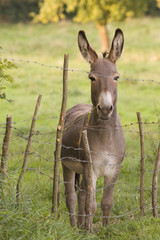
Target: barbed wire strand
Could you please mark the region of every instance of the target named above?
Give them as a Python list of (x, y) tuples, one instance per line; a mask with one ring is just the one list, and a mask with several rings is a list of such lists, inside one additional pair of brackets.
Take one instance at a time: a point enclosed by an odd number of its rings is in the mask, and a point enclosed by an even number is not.
[[(89, 162), (84, 159), (78, 159), (74, 157), (69, 156), (60, 158), (61, 159), (49, 159), (41, 155), (37, 152), (34, 151), (29, 154), (31, 156), (35, 156), (44, 160), (48, 162), (62, 161), (60, 162), (62, 162), (68, 159), (74, 162), (87, 163)], [(92, 165), (98, 167), (102, 167), (106, 166), (111, 167), (116, 167), (120, 168), (124, 170), (131, 171), (140, 172), (140, 169), (128, 168), (120, 164), (101, 164), (92, 162)], [(25, 152), (21, 151), (23, 152), (20, 152), (12, 153), (8, 155), (7, 159), (14, 156), (19, 154), (20, 155), (25, 154)], [(97, 154), (109, 156), (118, 156), (120, 155), (110, 154), (103, 154), (99, 152), (94, 152)], [(149, 173), (153, 174), (153, 169), (145, 169), (146, 172), (151, 172)], [(132, 156), (133, 159), (134, 157), (134, 159), (137, 157)], [(128, 155), (127, 155), (124, 157), (128, 157)], [(137, 160), (140, 160), (138, 157)], [(147, 156), (151, 157), (150, 155)], [(160, 169), (157, 170), (160, 171)], [(1, 157), (1, 153), (0, 155)], [(123, 162), (122, 163), (123, 165)]]
[[(39, 65), (43, 67), (53, 68), (61, 70), (64, 70), (72, 72), (81, 72), (89, 74), (89, 72), (85, 70), (74, 69), (68, 68), (67, 69), (59, 66), (54, 65), (50, 65), (38, 62), (39, 61), (31, 60), (25, 60), (12, 58), (4, 57), (0, 59), (4, 60), (8, 59), (6, 60), (14, 62), (18, 62), (29, 63), (27, 64), (31, 63)], [(124, 80), (129, 81), (147, 82), (151, 82), (155, 83), (160, 84), (160, 82), (155, 80), (149, 79), (148, 80), (142, 79), (141, 80), (128, 78), (123, 78)], [(96, 74), (94, 75), (108, 78), (111, 76), (106, 75)]]
[[(134, 209), (133, 210), (123, 214), (111, 216), (99, 216), (98, 214), (98, 216), (94, 214), (89, 215), (85, 214), (81, 214), (75, 213), (77, 214), (70, 213), (64, 210), (61, 211), (68, 215), (71, 216), (78, 216), (83, 217), (90, 216), (97, 217), (102, 219), (109, 218), (107, 219), (115, 218), (119, 218), (127, 216), (132, 214), (136, 212), (137, 211), (139, 211), (139, 207)], [(148, 210), (153, 210), (153, 208), (149, 207), (148, 206)], [(160, 207), (158, 206), (155, 208), (159, 209)], [(147, 206), (144, 206), (144, 208), (147, 208)]]
[[(75, 125), (75, 123), (76, 123), (83, 118), (93, 111), (96, 107), (92, 107), (92, 109), (90, 109), (90, 110), (86, 112), (78, 118), (74, 120), (75, 121), (69, 123), (69, 125), (69, 126), (73, 124), (74, 126), (83, 127), (85, 126), (83, 125)], [(131, 123), (119, 125), (113, 124), (107, 124), (107, 128), (109, 126), (116, 127), (120, 127), (125, 128), (123, 127), (128, 127), (136, 125), (138, 125), (139, 123), (139, 122), (131, 122)], [(87, 129), (99, 130), (100, 127), (102, 127), (102, 131), (103, 130), (107, 129), (103, 126), (105, 125), (96, 125), (94, 126), (88, 126)], [(140, 122), (140, 125), (141, 124), (146, 125), (152, 125), (152, 124), (154, 125), (159, 124), (160, 126), (160, 122), (158, 121), (153, 121), (149, 122), (143, 121), (145, 122)], [(48, 116), (50, 117), (40, 118), (34, 119), (37, 121), (45, 119), (58, 119), (61, 117), (53, 116)], [(16, 124), (29, 121), (29, 123), (32, 119), (33, 118), (19, 121), (15, 121), (11, 122), (12, 124)], [(7, 122), (1, 122), (0, 125), (4, 125), (4, 127), (0, 127), (1, 128), (5, 128)], [(17, 128), (12, 126), (12, 128), (19, 131), (24, 132), (22, 131), (21, 130)], [(68, 126), (68, 125), (66, 126), (67, 128)]]
[[(113, 182), (105, 186), (100, 188), (96, 187), (96, 188), (95, 192), (99, 192), (104, 190), (112, 185), (123, 184), (123, 188), (125, 184), (129, 189), (133, 188), (137, 190), (138, 191), (149, 191), (155, 188), (151, 186), (147, 188), (140, 188), (137, 186), (132, 185), (134, 184), (128, 184), (128, 182), (121, 181), (117, 180), (119, 181)], [(32, 168), (27, 168), (27, 171), (30, 171), (35, 173), (38, 174), (48, 177), (51, 180), (55, 179), (54, 178), (50, 176), (50, 175), (46, 173), (41, 171), (42, 170), (37, 169), (30, 167)], [(87, 191), (83, 189), (78, 185), (76, 183), (64, 181), (60, 180), (62, 181), (57, 180), (62, 184), (62, 183), (65, 184), (70, 184), (72, 185), (77, 189), (82, 192), (86, 192)], [(15, 170), (18, 171), (21, 169), (19, 168), (17, 169)], [(9, 178), (9, 175), (6, 177)]]

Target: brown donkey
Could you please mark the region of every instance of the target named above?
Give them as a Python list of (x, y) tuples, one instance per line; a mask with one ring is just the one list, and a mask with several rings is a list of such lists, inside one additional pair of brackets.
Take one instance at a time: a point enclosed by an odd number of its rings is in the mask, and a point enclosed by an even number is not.
[[(90, 63), (90, 69), (89, 78), (91, 81), (91, 97), (93, 105), (85, 104), (78, 104), (67, 111), (66, 117), (61, 156), (62, 158), (63, 174), (65, 186), (66, 205), (69, 211), (71, 226), (76, 226), (77, 224), (75, 209), (77, 197), (75, 190), (75, 174), (82, 174), (82, 180), (78, 194), (78, 226), (85, 227), (85, 218), (86, 182), (83, 172), (85, 165), (85, 158), (81, 138), (83, 129), (87, 129), (87, 133), (93, 166), (92, 180), (93, 188), (93, 202), (92, 215), (96, 210), (96, 181), (99, 176), (104, 176), (104, 185), (103, 196), (101, 202), (101, 206), (103, 213), (103, 225), (107, 225), (113, 201), (113, 196), (114, 186), (117, 180), (120, 170), (120, 165), (124, 157), (125, 151), (125, 142), (120, 120), (117, 110), (117, 83), (119, 76), (116, 67), (116, 62), (122, 54), (124, 40), (123, 33), (119, 28), (115, 32), (110, 51), (107, 58), (104, 55), (103, 59), (98, 58), (97, 53), (93, 50), (88, 42), (84, 31), (80, 31), (78, 35), (78, 43), (80, 51), (85, 60)], [(90, 116), (88, 125), (86, 128), (86, 120)]]

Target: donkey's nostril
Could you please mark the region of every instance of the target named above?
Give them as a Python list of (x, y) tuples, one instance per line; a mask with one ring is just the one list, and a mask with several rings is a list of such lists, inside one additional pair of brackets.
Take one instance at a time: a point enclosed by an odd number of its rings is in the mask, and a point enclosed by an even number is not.
[(97, 106), (98, 110), (102, 112), (104, 114), (110, 114), (108, 113), (112, 112), (113, 108), (113, 105), (109, 106), (101, 106), (99, 103)]
[(100, 106), (101, 105), (98, 105), (98, 109), (101, 110), (102, 110)]
[(113, 108), (112, 104), (109, 110), (111, 112)]

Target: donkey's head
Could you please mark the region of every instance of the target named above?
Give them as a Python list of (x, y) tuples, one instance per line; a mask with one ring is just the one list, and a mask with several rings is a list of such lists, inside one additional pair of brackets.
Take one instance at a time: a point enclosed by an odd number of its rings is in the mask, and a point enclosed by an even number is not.
[(91, 96), (93, 105), (97, 108), (97, 113), (100, 119), (105, 120), (109, 119), (113, 113), (116, 108), (117, 96), (117, 82), (119, 77), (119, 73), (117, 71), (116, 66), (116, 62), (120, 57), (122, 53), (124, 40), (123, 36), (123, 32), (119, 29), (115, 30), (115, 35), (113, 39), (111, 49), (109, 53), (107, 58), (103, 57), (103, 59), (98, 58), (97, 54), (92, 48), (89, 43), (87, 39), (84, 31), (80, 31), (78, 35), (78, 42), (79, 48), (81, 53), (84, 58), (90, 65), (91, 70), (89, 74), (89, 78), (91, 81)]

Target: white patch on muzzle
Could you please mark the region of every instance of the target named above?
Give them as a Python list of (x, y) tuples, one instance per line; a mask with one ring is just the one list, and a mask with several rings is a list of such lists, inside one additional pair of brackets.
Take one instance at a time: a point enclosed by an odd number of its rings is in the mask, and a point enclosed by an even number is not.
[(100, 96), (100, 105), (102, 105), (102, 107), (108, 107), (112, 105), (112, 97), (110, 92), (108, 91), (106, 92), (102, 92), (102, 94)]
[[(100, 117), (100, 118), (104, 119), (103, 118), (105, 119), (106, 117), (109, 118), (111, 117), (113, 110), (113, 105), (112, 96), (110, 92), (108, 91), (104, 92), (103, 91), (100, 95), (99, 100), (99, 105), (100, 109), (97, 110)], [(109, 109), (112, 107), (112, 110)]]

